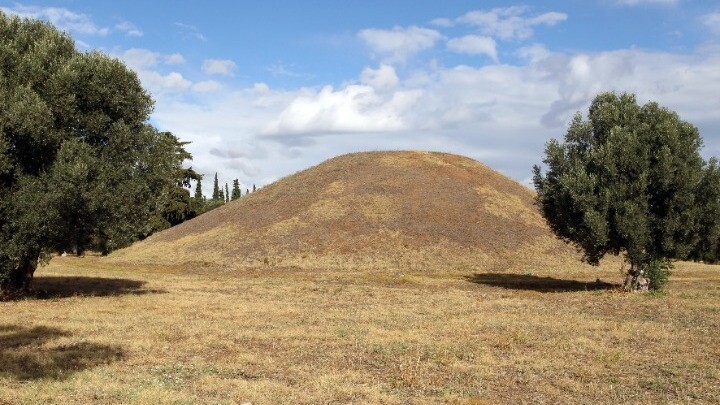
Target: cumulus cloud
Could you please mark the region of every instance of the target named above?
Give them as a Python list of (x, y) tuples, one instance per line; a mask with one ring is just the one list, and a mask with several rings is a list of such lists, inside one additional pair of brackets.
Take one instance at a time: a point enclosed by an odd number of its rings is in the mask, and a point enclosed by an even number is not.
[(415, 104), (422, 91), (398, 91), (388, 96), (381, 95), (373, 87), (365, 85), (349, 85), (336, 90), (331, 86), (325, 86), (319, 91), (305, 90), (291, 101), (280, 113), (278, 117), (265, 126), (262, 133), (266, 135), (308, 135), (330, 133), (396, 131), (408, 128), (402, 117), (404, 112)]
[(154, 67), (157, 65), (160, 54), (146, 49), (134, 48), (126, 50), (120, 54), (116, 55), (132, 68), (136, 69), (141, 69), (150, 67)]
[(429, 48), (433, 47), (437, 41), (441, 39), (442, 35), (436, 30), (414, 26), (406, 27), (396, 26), (389, 30), (383, 29), (367, 29), (361, 30), (357, 36), (375, 52), (379, 55), (386, 58), (390, 62), (404, 62), (411, 55)]
[[(654, 100), (678, 112), (681, 117), (699, 126), (711, 154), (720, 153), (720, 122), (716, 113), (720, 108), (720, 49), (712, 48), (685, 55), (629, 49), (604, 52), (571, 54), (554, 52), (540, 45), (532, 45), (521, 50), (527, 63), (518, 66), (502, 65), (437, 67), (421, 71), (412, 71), (400, 82), (397, 71), (386, 63), (360, 72), (357, 81), (339, 87), (305, 88), (277, 91), (262, 83), (235, 91), (222, 89), (207, 102), (192, 101), (167, 93), (160, 98), (154, 118), (159, 125), (192, 142), (189, 148), (206, 173), (220, 172), (222, 177), (259, 184), (293, 172), (340, 153), (362, 150), (407, 149), (427, 149), (461, 153), (478, 159), (519, 180), (527, 179), (532, 163), (539, 163), (545, 142), (552, 137), (562, 137), (575, 111), (585, 111), (592, 97), (602, 90), (634, 91), (642, 102)], [(260, 159), (248, 151), (262, 151)]]
[(164, 61), (164, 63), (168, 65), (172, 65), (185, 64), (186, 62), (184, 58), (181, 54), (177, 53), (174, 53), (169, 55), (165, 56)]
[(209, 153), (214, 156), (221, 158), (230, 159), (234, 159), (245, 158), (249, 157), (246, 151), (241, 150), (233, 149), (222, 149), (216, 147), (209, 149)]
[(176, 72), (172, 72), (164, 73), (158, 70), (161, 61), (167, 65), (173, 64), (178, 58), (182, 58), (180, 54), (165, 55), (145, 49), (136, 48), (114, 52), (110, 54), (121, 59), (132, 69), (136, 72), (144, 87), (155, 95), (167, 92), (178, 92), (186, 90), (192, 86), (192, 82), (183, 77), (182, 73)]
[(534, 27), (539, 25), (552, 26), (567, 19), (567, 14), (559, 12), (549, 12), (533, 16), (527, 16), (528, 11), (527, 7), (514, 6), (503, 8), (494, 8), (490, 10), (477, 10), (471, 11), (456, 19), (457, 22), (471, 25), (477, 28), (485, 35), (497, 37), (503, 40), (523, 40), (531, 37), (534, 33)]
[(182, 74), (177, 72), (171, 72), (164, 75), (156, 71), (139, 71), (138, 76), (145, 87), (155, 94), (165, 92), (177, 92), (185, 90), (191, 87), (192, 82), (184, 78)]
[(537, 62), (548, 57), (551, 53), (544, 45), (540, 44), (534, 44), (519, 48), (515, 53), (516, 55), (521, 57), (532, 63)]
[[(516, 65), (487, 64), (446, 66), (441, 59), (411, 70), (395, 65), (414, 54), (434, 47), (445, 38), (437, 31), (413, 26), (381, 30), (361, 30), (357, 35), (378, 55), (377, 65), (367, 66), (339, 86), (306, 87), (282, 90), (260, 83), (242, 89), (214, 80), (191, 82), (169, 65), (185, 62), (181, 55), (161, 54), (141, 49), (130, 49), (120, 53), (158, 100), (152, 122), (191, 142), (188, 148), (195, 158), (197, 171), (211, 176), (218, 171), (221, 184), (238, 177), (243, 183), (261, 185), (341, 153), (363, 150), (423, 149), (447, 151), (472, 156), (521, 181), (528, 178), (532, 163), (539, 163), (545, 142), (552, 137), (562, 137), (575, 111), (584, 111), (596, 93), (611, 90), (635, 92), (642, 103), (652, 99), (678, 112), (682, 118), (699, 125), (711, 155), (720, 153), (720, 121), (716, 113), (720, 108), (720, 47), (707, 46), (694, 52), (680, 53), (627, 49), (602, 52), (560, 53), (540, 44), (523, 44), (512, 52), (519, 57)], [(535, 27), (553, 25), (567, 17), (560, 13), (531, 14), (527, 8), (508, 8), (468, 13), (450, 23), (470, 25), (475, 33), (446, 40), (447, 50), (498, 59), (498, 40), (523, 40), (531, 37)], [(232, 75), (236, 67), (234, 61), (210, 58), (201, 65), (205, 74)], [(290, 70), (279, 64), (267, 69), (281, 76)], [(710, 28), (715, 18), (710, 13), (702, 21)]]
[(231, 60), (215, 59), (205, 59), (202, 64), (202, 71), (207, 74), (215, 74), (229, 76), (234, 76), (234, 71), (237, 67), (236, 63)]
[(496, 62), (498, 61), (496, 42), (491, 37), (472, 35), (467, 35), (462, 37), (450, 39), (447, 43), (447, 48), (455, 52), (474, 55), (487, 55)]
[(216, 91), (221, 89), (221, 85), (219, 82), (212, 80), (203, 81), (197, 82), (192, 85), (192, 90), (196, 92), (211, 92)]
[(366, 68), (362, 71), (360, 79), (362, 83), (370, 86), (379, 92), (389, 91), (397, 87), (399, 80), (395, 70), (391, 65), (381, 64), (378, 69)]

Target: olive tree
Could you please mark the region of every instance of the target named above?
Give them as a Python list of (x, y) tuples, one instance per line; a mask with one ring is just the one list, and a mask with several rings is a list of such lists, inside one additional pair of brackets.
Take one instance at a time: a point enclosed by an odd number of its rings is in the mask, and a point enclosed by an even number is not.
[(708, 182), (717, 181), (716, 163), (707, 164), (698, 153), (703, 143), (696, 127), (680, 118), (676, 113), (653, 102), (640, 106), (633, 94), (602, 93), (595, 97), (590, 106), (587, 121), (578, 112), (570, 125), (563, 142), (552, 140), (545, 146), (545, 173), (539, 166), (534, 166), (534, 183), (537, 193), (536, 202), (553, 232), (562, 239), (575, 245), (583, 252), (585, 261), (596, 266), (605, 254), (624, 254), (630, 267), (623, 287), (629, 291), (639, 291), (661, 287), (666, 279), (673, 259), (688, 258), (697, 249), (703, 218), (718, 216), (717, 210), (703, 194)]
[(54, 251), (95, 249), (104, 252), (127, 245), (148, 230), (150, 216), (157, 210), (159, 196), (176, 184), (176, 178), (186, 154), (175, 137), (169, 133), (158, 131), (147, 123), (154, 102), (143, 89), (136, 75), (120, 61), (98, 52), (78, 52), (70, 36), (41, 21), (8, 16), (0, 12), (0, 152), (0, 293), (28, 290), (37, 264)]

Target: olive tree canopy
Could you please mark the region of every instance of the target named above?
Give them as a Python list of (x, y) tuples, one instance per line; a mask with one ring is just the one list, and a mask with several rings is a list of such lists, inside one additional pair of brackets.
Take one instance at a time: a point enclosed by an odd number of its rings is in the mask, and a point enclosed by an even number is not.
[(633, 94), (602, 93), (595, 97), (590, 106), (587, 122), (578, 113), (570, 125), (563, 143), (552, 139), (546, 146), (544, 163), (548, 169), (544, 172), (536, 165), (534, 169), (534, 184), (537, 191), (537, 203), (554, 234), (580, 248), (587, 262), (596, 265), (605, 254), (624, 254), (631, 267), (624, 287), (629, 290), (641, 290), (660, 287), (666, 278), (671, 259), (689, 258), (701, 240), (700, 225), (709, 216), (716, 224), (717, 210), (704, 195), (708, 181), (717, 180), (715, 163), (708, 165), (699, 154), (703, 142), (696, 127), (680, 119), (676, 113), (653, 102), (640, 106)]
[(157, 209), (159, 198), (176, 185), (183, 159), (189, 157), (178, 140), (169, 132), (160, 132), (147, 123), (153, 104), (151, 97), (144, 91), (136, 75), (120, 61), (99, 52), (78, 52), (70, 36), (57, 30), (50, 23), (8, 16), (0, 12), (0, 147), (0, 287), (3, 291), (27, 289), (39, 260), (53, 251), (96, 249), (103, 252), (127, 245), (139, 236), (149, 233), (149, 218)]

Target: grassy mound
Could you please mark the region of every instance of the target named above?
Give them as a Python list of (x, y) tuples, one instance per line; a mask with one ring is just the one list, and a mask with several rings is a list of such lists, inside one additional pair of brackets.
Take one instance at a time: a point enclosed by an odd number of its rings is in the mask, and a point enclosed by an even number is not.
[(499, 270), (516, 267), (541, 267), (578, 262), (578, 255), (570, 248), (553, 237), (533, 203), (533, 191), (470, 158), (450, 154), (402, 151), (357, 153), (340, 156), (280, 180), (250, 195), (114, 253), (106, 260), (116, 263), (177, 266), (236, 267), (272, 265), (281, 267), (412, 271)]

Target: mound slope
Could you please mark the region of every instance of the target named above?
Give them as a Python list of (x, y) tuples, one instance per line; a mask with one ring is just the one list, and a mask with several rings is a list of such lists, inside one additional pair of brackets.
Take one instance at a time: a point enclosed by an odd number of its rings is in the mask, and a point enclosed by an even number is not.
[(452, 154), (402, 151), (354, 153), (337, 157), (273, 183), (252, 194), (116, 252), (108, 257), (108, 261), (148, 265), (202, 265), (214, 267), (232, 267), (272, 265), (306, 268), (344, 268), (415, 270), (470, 270), (544, 265), (561, 261), (579, 262), (577, 254), (551, 234), (533, 203), (533, 192), (473, 159)]

